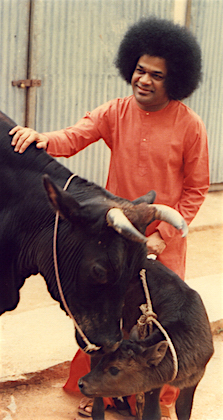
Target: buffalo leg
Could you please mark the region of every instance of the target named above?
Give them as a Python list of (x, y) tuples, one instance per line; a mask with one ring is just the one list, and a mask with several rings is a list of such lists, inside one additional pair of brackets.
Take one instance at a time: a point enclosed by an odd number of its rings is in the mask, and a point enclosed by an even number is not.
[[(104, 420), (104, 416), (105, 410), (103, 400), (103, 398), (99, 397), (95, 397), (97, 398), (94, 398), (92, 410), (92, 416), (93, 420)], [(98, 364), (102, 356), (98, 356), (94, 355), (95, 356), (91, 357), (91, 370)]]
[(177, 413), (178, 420), (189, 420), (190, 418), (193, 402), (194, 393), (196, 389), (197, 385), (197, 383), (194, 387), (186, 388), (180, 391), (180, 394), (176, 402), (176, 415)]
[(159, 402), (160, 391), (161, 389), (159, 388), (149, 392), (145, 393), (145, 403), (143, 415), (142, 420), (160, 420), (161, 414)]

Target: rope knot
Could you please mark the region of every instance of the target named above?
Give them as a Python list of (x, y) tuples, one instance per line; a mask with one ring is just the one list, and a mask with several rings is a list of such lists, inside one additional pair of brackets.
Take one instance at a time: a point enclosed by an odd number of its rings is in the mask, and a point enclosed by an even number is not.
[(155, 314), (151, 308), (148, 308), (148, 304), (143, 304), (140, 306), (140, 310), (141, 310), (143, 314), (140, 317), (137, 322), (139, 334), (141, 338), (141, 339), (145, 339), (145, 338), (147, 335), (147, 327), (149, 324), (149, 336), (152, 332), (152, 326), (155, 318), (156, 319), (157, 319), (157, 315)]
[(157, 317), (156, 312), (155, 314), (151, 308), (148, 308), (148, 304), (143, 304), (140, 306), (140, 310), (141, 310), (143, 314), (140, 318), (144, 317), (145, 318), (145, 322), (148, 323), (151, 321), (153, 321), (153, 319), (157, 319)]

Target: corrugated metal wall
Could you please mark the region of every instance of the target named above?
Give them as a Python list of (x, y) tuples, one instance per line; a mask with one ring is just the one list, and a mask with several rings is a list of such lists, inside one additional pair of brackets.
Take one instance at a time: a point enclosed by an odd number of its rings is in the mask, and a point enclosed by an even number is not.
[(18, 79), (26, 79), (27, 69), (27, 56), (28, 44), (29, 22), (29, 0), (0, 0), (0, 87), (0, 106), (1, 110), (9, 115), (20, 123), (24, 123), (25, 113), (25, 109), (26, 95), (24, 90), (20, 90), (19, 95), (17, 90), (11, 86), (11, 81)]
[[(37, 116), (36, 125), (38, 130), (53, 130), (72, 125), (82, 117), (86, 112), (107, 101), (118, 96), (125, 96), (131, 93), (131, 88), (118, 77), (113, 62), (120, 41), (128, 26), (144, 15), (155, 14), (162, 17), (171, 17), (173, 6), (173, 0), (158, 0), (154, 1), (142, 0), (69, 0), (63, 1), (56, 0), (44, 2), (36, 1), (36, 6), (34, 12), (34, 36), (35, 40), (34, 51), (38, 54), (36, 76), (42, 78), (43, 88), (37, 91)], [(106, 182), (110, 153), (104, 142), (100, 141), (68, 160), (64, 158), (58, 159), (73, 171), (102, 185)]]
[[(35, 123), (37, 131), (50, 131), (72, 125), (88, 111), (112, 98), (131, 94), (131, 89), (117, 74), (113, 61), (120, 41), (128, 26), (143, 16), (154, 15), (170, 19), (174, 17), (174, 0), (0, 0), (1, 16), (1, 68), (0, 72), (1, 88), (0, 92), (1, 102), (1, 109), (13, 118), (20, 124), (24, 124), (25, 90), (11, 87), (11, 80), (27, 78), (28, 33), (29, 23), (29, 7), (31, 3), (31, 32), (30, 77), (43, 80), (41, 88), (33, 89), (34, 101), (36, 105), (36, 119)], [(223, 0), (192, 0), (191, 21), (191, 28), (198, 38), (203, 50), (204, 78), (202, 85), (187, 102), (202, 118), (206, 125), (209, 137), (211, 178), (212, 183), (223, 182), (222, 118), (222, 40)], [(109, 151), (101, 140), (70, 159), (63, 158), (59, 160), (73, 171), (104, 186), (106, 180), (109, 160)]]
[(197, 37), (202, 49), (203, 57), (203, 81), (199, 89), (185, 102), (200, 115), (205, 123), (207, 129), (209, 141), (210, 167), (211, 182), (216, 183), (223, 182), (223, 76), (223, 0), (192, 0), (191, 21), (190, 28)]

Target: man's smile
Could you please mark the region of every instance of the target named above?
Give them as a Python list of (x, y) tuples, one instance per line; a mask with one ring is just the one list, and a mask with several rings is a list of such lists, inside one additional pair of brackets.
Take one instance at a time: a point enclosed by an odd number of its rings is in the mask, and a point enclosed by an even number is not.
[(137, 89), (139, 94), (141, 93), (142, 94), (146, 94), (155, 92), (154, 91), (154, 90), (143, 87), (137, 84), (135, 85)]

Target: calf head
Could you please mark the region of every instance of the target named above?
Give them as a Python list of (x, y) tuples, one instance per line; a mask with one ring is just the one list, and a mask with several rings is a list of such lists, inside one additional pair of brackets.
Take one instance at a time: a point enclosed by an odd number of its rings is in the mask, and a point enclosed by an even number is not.
[(139, 392), (143, 392), (160, 387), (161, 379), (158, 366), (162, 361), (166, 353), (168, 346), (167, 341), (162, 341), (154, 345), (148, 347), (142, 346), (140, 342), (127, 341), (123, 341), (120, 346), (115, 352), (105, 355), (93, 370), (79, 380), (78, 384), (81, 392), (88, 397), (115, 397), (131, 395)]
[[(144, 235), (146, 226), (156, 219), (169, 221), (179, 229), (186, 229), (184, 220), (176, 211), (165, 206), (147, 204), (154, 198), (154, 194), (147, 195), (133, 202), (116, 197), (105, 190), (78, 177), (75, 178), (68, 192), (62, 190), (51, 181), (48, 177), (44, 177), (44, 184), (51, 202), (55, 210), (59, 211), (62, 221), (59, 226), (57, 251), (62, 288), (67, 303), (70, 310), (84, 333), (91, 342), (103, 348), (105, 352), (114, 349), (122, 338), (121, 334), (120, 323), (124, 298), (129, 280), (140, 271), (143, 266), (143, 261), (146, 254), (146, 243), (147, 239)], [(50, 292), (56, 299), (60, 300), (53, 281)], [(78, 344), (83, 348), (85, 344), (77, 333)]]

